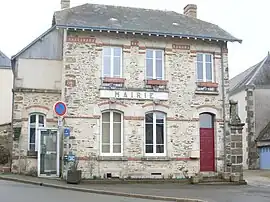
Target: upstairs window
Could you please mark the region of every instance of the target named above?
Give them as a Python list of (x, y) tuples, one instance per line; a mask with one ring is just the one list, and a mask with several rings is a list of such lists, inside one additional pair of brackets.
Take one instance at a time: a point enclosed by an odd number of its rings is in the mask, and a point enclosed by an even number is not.
[(211, 54), (202, 53), (198, 53), (197, 56), (197, 81), (200, 82), (214, 82), (214, 78), (213, 63), (213, 55)]
[(102, 73), (103, 77), (112, 77), (121, 78), (122, 76), (122, 48), (118, 47), (104, 47), (103, 50), (103, 71)]
[(159, 50), (147, 49), (146, 52), (146, 79), (149, 80), (157, 79), (158, 80), (164, 80), (164, 52), (163, 50)]

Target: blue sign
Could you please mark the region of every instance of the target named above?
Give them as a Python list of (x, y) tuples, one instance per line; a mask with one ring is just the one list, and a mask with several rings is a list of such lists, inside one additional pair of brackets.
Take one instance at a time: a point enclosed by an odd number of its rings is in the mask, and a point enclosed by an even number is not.
[(70, 128), (64, 128), (64, 135), (65, 137), (69, 137), (70, 135)]
[(74, 162), (75, 160), (75, 155), (68, 155), (68, 162)]
[(59, 116), (64, 116), (66, 114), (67, 110), (66, 104), (63, 102), (58, 102), (54, 105), (54, 109), (55, 113)]

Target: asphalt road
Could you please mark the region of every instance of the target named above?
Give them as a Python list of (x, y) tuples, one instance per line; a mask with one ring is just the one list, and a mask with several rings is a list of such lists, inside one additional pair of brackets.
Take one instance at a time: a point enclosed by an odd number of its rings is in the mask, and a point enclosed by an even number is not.
[(71, 191), (64, 190), (39, 186), (25, 184), (6, 181), (0, 180), (0, 192), (1, 202), (27, 202), (31, 201), (46, 202), (89, 202), (89, 201), (94, 202), (136, 202), (155, 202), (158, 200), (152, 201), (154, 200), (146, 200), (133, 198), (121, 197), (105, 195), (101, 195), (85, 193), (81, 192)]

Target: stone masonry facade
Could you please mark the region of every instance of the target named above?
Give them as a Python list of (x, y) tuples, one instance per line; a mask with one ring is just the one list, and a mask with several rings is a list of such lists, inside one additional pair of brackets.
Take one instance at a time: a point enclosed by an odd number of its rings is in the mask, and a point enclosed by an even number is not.
[[(200, 152), (199, 119), (199, 113), (209, 112), (215, 115), (215, 172), (222, 172), (224, 168), (224, 125), (229, 123), (228, 72), (228, 56), (227, 47), (223, 49), (223, 59), (221, 59), (221, 47), (216, 41), (209, 42), (197, 40), (177, 39), (152, 36), (139, 36), (112, 33), (74, 32), (68, 31), (64, 41), (64, 48), (62, 76), (62, 91), (55, 90), (27, 89), (15, 88), (14, 93), (13, 126), (20, 134), (19, 138), (13, 142), (13, 154), (12, 171), (24, 173), (37, 172), (37, 153), (27, 152), (28, 136), (28, 118), (30, 113), (39, 112), (46, 115), (46, 127), (57, 127), (57, 121), (52, 107), (56, 101), (61, 100), (67, 103), (68, 111), (63, 124), (71, 129), (70, 150), (79, 158), (79, 167), (83, 172), (83, 178), (90, 178), (96, 176), (104, 177), (109, 172), (112, 176), (127, 177), (133, 175), (145, 177), (150, 177), (152, 173), (161, 173), (163, 177), (184, 177), (183, 171), (187, 171), (190, 176), (200, 171), (200, 157), (192, 157), (191, 152)], [(102, 51), (104, 46), (118, 46), (122, 48), (124, 88), (137, 91), (145, 90), (145, 54), (147, 48), (164, 49), (164, 60), (165, 78), (168, 82), (165, 89), (169, 94), (169, 99), (156, 103), (151, 100), (129, 100), (121, 99), (114, 101), (108, 99), (100, 98), (100, 88), (102, 88)], [(100, 155), (101, 127), (101, 115), (104, 110), (117, 110), (123, 113), (123, 156), (104, 156)], [(160, 111), (166, 113), (166, 156), (158, 157), (145, 157), (144, 152), (144, 124), (145, 114), (152, 111)], [(198, 83), (196, 85), (196, 52), (205, 52), (213, 54), (215, 84), (218, 92), (203, 92), (196, 91)], [(231, 162), (230, 143), (230, 132), (226, 132), (226, 145), (229, 149), (226, 155), (226, 163)], [(223, 118), (222, 76), (224, 76), (225, 96), (225, 107), (226, 121)], [(224, 69), (224, 75), (222, 75), (222, 61)]]
[[(96, 35), (85, 32), (68, 32), (64, 47), (64, 76), (63, 97), (68, 107), (68, 114), (65, 118), (65, 125), (71, 128), (71, 133), (73, 137), (71, 141), (71, 150), (80, 160), (80, 167), (83, 171), (83, 178), (89, 178), (96, 176), (105, 176), (107, 172), (115, 176), (125, 177), (136, 174), (141, 176), (148, 177), (153, 173), (161, 173), (166, 178), (171, 175), (175, 177), (183, 177), (183, 169), (191, 175), (198, 172), (200, 163), (199, 158), (191, 158), (190, 153), (194, 151), (199, 151), (200, 144), (199, 135), (199, 114), (203, 112), (210, 112), (216, 115), (215, 132), (215, 151), (216, 171), (222, 171), (224, 167), (224, 140), (223, 131), (224, 123), (222, 114), (223, 99), (222, 95), (221, 50), (220, 46), (215, 43), (176, 39), (170, 39), (155, 37), (135, 37), (131, 35), (124, 35), (109, 33)], [(145, 73), (145, 48), (159, 48), (165, 50), (165, 79), (168, 80), (167, 89), (169, 93), (169, 100), (161, 101), (157, 104), (152, 101), (126, 100), (117, 100), (113, 102), (108, 99), (100, 99), (99, 94), (99, 89), (102, 85), (101, 75), (102, 59), (102, 50), (104, 46), (119, 46), (123, 48), (123, 77), (125, 81), (125, 88), (136, 89), (145, 89), (144, 77)], [(118, 110), (124, 113), (124, 142), (123, 156), (119, 157), (100, 156), (100, 118), (103, 110)], [(167, 157), (145, 157), (143, 152), (144, 146), (144, 119), (145, 113), (154, 110), (165, 112), (167, 116), (166, 122), (167, 136)], [(218, 87), (218, 94), (210, 94), (196, 93), (196, 52), (209, 52), (214, 54), (214, 74)], [(225, 88), (226, 125), (229, 121), (228, 76), (227, 48), (223, 53)], [(230, 140), (230, 134), (226, 133), (227, 142)], [(226, 157), (230, 160), (230, 152)]]

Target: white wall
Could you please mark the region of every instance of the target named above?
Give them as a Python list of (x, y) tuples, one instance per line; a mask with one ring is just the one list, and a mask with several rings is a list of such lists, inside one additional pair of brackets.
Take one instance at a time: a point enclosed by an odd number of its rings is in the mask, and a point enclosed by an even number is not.
[(245, 124), (245, 125), (242, 132), (243, 134), (243, 163), (244, 169), (248, 169), (247, 158), (248, 158), (247, 147), (247, 133), (246, 128), (247, 130), (247, 125), (246, 121), (247, 115), (245, 108), (246, 108), (246, 101), (245, 99), (246, 95), (246, 91), (242, 91), (232, 96), (230, 96), (230, 100), (238, 101), (238, 113), (240, 118), (243, 124), (244, 122)]
[(18, 62), (18, 75), (16, 79), (16, 87), (30, 88), (43, 89), (61, 89), (61, 83), (62, 61), (57, 60), (37, 59), (22, 59), (20, 58)]
[(3, 68), (0, 67), (0, 125), (2, 124), (11, 122), (12, 106), (12, 97), (13, 79), (13, 74), (11, 69)]

